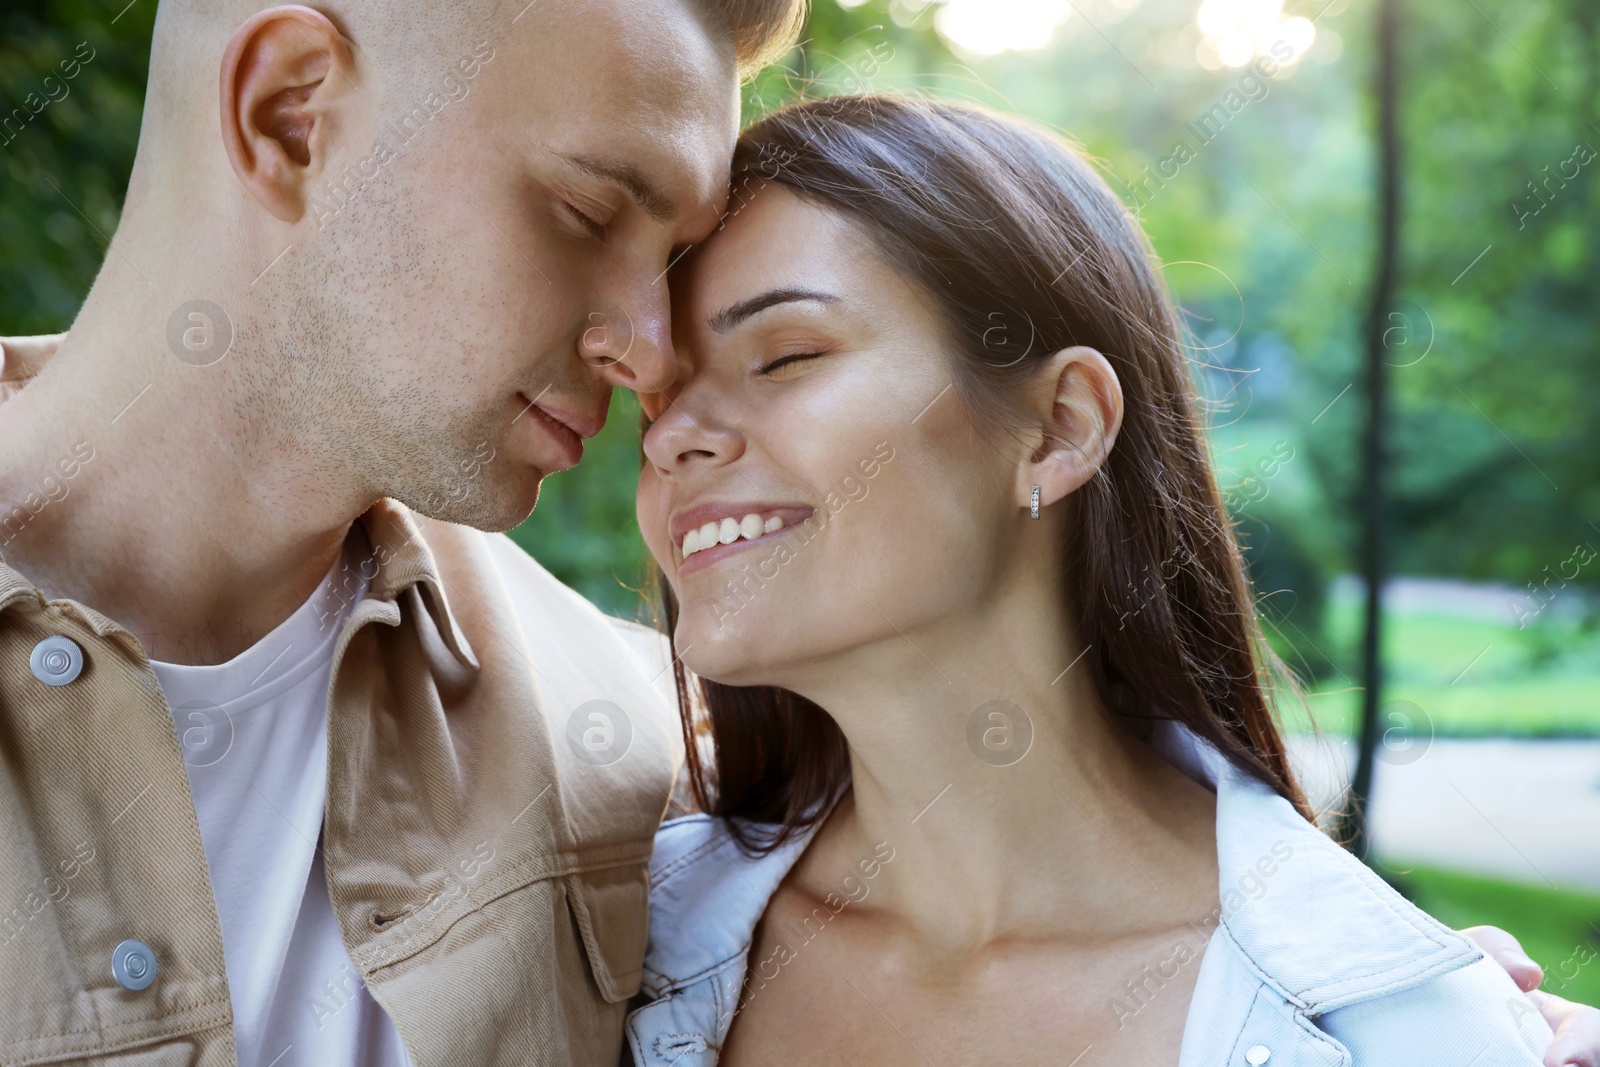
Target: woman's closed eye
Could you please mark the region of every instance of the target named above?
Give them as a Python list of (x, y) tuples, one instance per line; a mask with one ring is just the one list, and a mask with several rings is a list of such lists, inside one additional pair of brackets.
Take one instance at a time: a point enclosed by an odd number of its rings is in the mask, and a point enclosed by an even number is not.
[(777, 358), (761, 366), (758, 372), (762, 377), (771, 377), (780, 374), (786, 368), (793, 367), (808, 361), (817, 360), (828, 353), (820, 351), (809, 351), (788, 354)]

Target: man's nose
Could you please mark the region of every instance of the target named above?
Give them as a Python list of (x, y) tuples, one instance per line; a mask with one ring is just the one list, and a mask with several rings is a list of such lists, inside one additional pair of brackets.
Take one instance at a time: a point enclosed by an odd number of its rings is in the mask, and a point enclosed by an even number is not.
[(666, 289), (664, 281), (619, 301), (603, 301), (587, 314), (579, 340), (579, 351), (586, 364), (594, 368), (608, 385), (624, 387), (642, 393), (660, 392), (670, 386), (676, 373)]

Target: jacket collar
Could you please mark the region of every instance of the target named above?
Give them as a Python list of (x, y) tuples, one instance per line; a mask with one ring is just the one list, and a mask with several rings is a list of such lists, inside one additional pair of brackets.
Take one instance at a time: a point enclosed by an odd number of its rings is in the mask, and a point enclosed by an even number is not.
[[(1220, 922), (1270, 987), (1312, 1016), (1402, 988), (1481, 955), (1471, 941), (1404, 902), (1395, 891), (1303, 817), (1288, 800), (1226, 758), (1213, 745), (1176, 720), (1158, 720), (1151, 744), (1184, 772), (1216, 793), (1220, 908), (1205, 936)], [(731, 1019), (731, 1004), (719, 1013), (713, 1004), (736, 996), (755, 929), (773, 893), (807, 846), (813, 831), (800, 834), (766, 856), (746, 856), (732, 840), (723, 820), (695, 815), (663, 826), (651, 866), (650, 941), (644, 965), (644, 987), (653, 997), (669, 997), (724, 969), (721, 994), (703, 997), (698, 989), (680, 1000), (704, 1001), (703, 1011), (679, 1002), (673, 1015), (693, 1015), (697, 1029), (719, 1044)]]
[(1158, 721), (1153, 745), (1186, 773), (1217, 793), (1217, 836), (1221, 925), (1274, 988), (1311, 1016), (1398, 990), (1450, 967), (1470, 962), (1482, 954), (1470, 940), (1405, 902), (1396, 891), (1296, 811), (1291, 803), (1257, 778), (1234, 764), (1209, 742), (1175, 720)]
[(385, 497), (376, 502), (359, 520), (372, 548), (372, 576), (369, 597), (392, 602), (414, 586), (422, 591), (422, 603), (448, 649), (461, 665), (471, 670), (479, 669), (478, 659), (450, 608), (444, 581), (424, 535), (422, 526), (435, 520), (419, 519), (397, 501)]
[[(398, 502), (385, 497), (372, 505), (357, 521), (371, 548), (361, 561), (362, 578), (369, 582), (368, 599), (387, 603), (387, 610), (377, 610), (378, 620), (397, 626), (401, 618), (394, 602), (414, 586), (420, 590), (420, 605), (428, 614), (448, 650), (461, 666), (474, 671), (480, 668), (476, 655), (452, 612), (443, 579), (423, 534), (422, 524), (433, 520), (420, 519)], [(0, 611), (22, 602), (41, 610), (46, 604), (46, 596), (23, 575), (7, 565), (0, 555)], [(113, 620), (92, 608), (69, 601), (59, 602), (72, 610), (99, 636), (118, 641), (131, 653), (143, 657), (143, 648), (134, 636)]]
[(745, 959), (765, 907), (834, 806), (829, 803), (823, 816), (770, 852), (755, 857), (744, 852), (733, 838), (726, 820), (706, 815), (693, 815), (665, 823), (657, 835), (650, 871), (650, 937), (643, 969), (643, 987), (657, 997), (681, 989), (722, 968)]
[(765, 855), (749, 856), (737, 846), (724, 819), (699, 814), (669, 821), (657, 832), (650, 870), (648, 941), (639, 989), (651, 1001), (629, 1014), (624, 1022), (625, 1038), (640, 1064), (670, 1064), (674, 1067), (710, 1067), (715, 1064), (736, 1012), (755, 929), (771, 897), (805, 849), (821, 820)]

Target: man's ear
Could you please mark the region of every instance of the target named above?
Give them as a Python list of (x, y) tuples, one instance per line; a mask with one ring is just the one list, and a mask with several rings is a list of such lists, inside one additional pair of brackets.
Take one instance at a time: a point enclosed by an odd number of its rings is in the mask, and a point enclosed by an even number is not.
[(278, 6), (256, 13), (237, 28), (224, 53), (220, 75), (222, 136), (233, 169), (250, 194), (277, 218), (293, 224), (304, 215), (311, 182), (329, 167), (330, 142), (338, 130), (340, 113), (355, 92), (353, 56), (348, 42), (326, 16), (306, 6)]
[(1123, 397), (1118, 376), (1107, 358), (1094, 348), (1078, 346), (1057, 352), (1044, 361), (1028, 391), (1030, 411), (1038, 421), (1031, 438), (1038, 443), (1023, 457), (1018, 470), (1017, 499), (1021, 507), (1029, 508), (1032, 485), (1040, 486), (1040, 507), (1057, 502), (1093, 478), (1104, 463), (1115, 442), (1123, 417)]

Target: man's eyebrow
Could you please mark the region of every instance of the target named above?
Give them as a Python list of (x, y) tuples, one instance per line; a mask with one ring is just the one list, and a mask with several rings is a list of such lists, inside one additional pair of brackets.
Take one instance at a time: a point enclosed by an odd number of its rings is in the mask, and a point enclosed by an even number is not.
[(828, 304), (837, 303), (840, 298), (833, 294), (812, 290), (793, 288), (772, 289), (752, 298), (729, 306), (716, 313), (708, 321), (712, 331), (719, 333), (726, 332), (754, 315), (777, 305), (795, 302), (813, 301)]
[(677, 215), (676, 206), (669, 197), (653, 184), (634, 166), (625, 162), (604, 160), (581, 155), (563, 154), (562, 158), (579, 169), (593, 176), (619, 185), (650, 217), (663, 222), (669, 221)]

